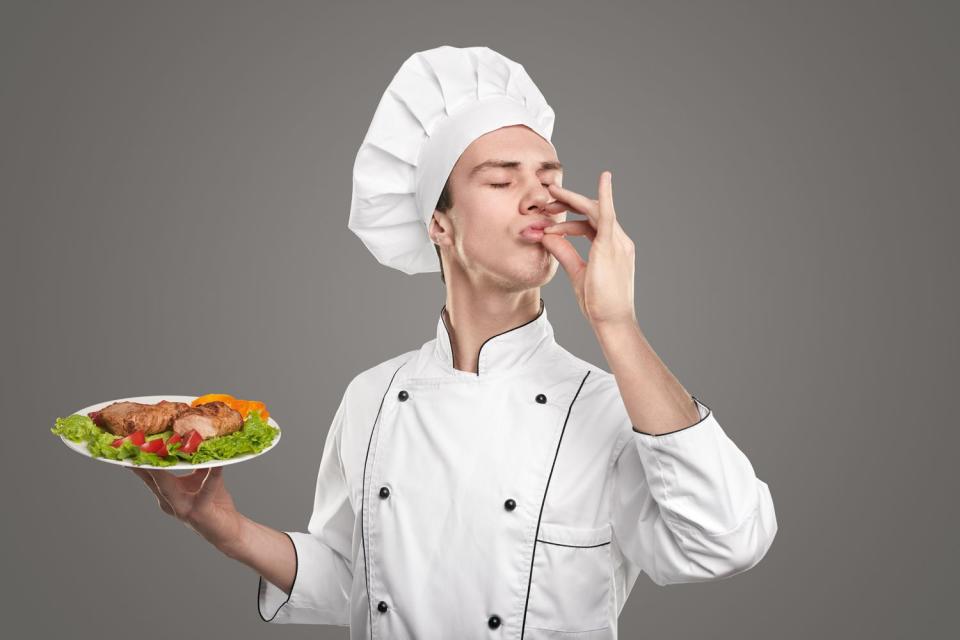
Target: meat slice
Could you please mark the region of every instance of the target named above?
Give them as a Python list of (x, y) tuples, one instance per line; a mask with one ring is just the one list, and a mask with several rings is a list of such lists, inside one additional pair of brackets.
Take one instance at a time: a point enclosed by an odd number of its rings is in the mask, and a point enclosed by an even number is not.
[(193, 407), (176, 418), (173, 424), (173, 430), (181, 435), (185, 435), (192, 431), (197, 431), (204, 440), (233, 433), (241, 429), (243, 425), (243, 415), (222, 401), (214, 401)]
[(187, 403), (163, 401), (153, 404), (146, 404), (126, 401), (114, 403), (97, 412), (93, 412), (89, 415), (97, 425), (118, 436), (126, 436), (138, 430), (143, 431), (146, 435), (150, 435), (162, 432), (171, 428), (175, 419), (185, 412), (191, 410)]

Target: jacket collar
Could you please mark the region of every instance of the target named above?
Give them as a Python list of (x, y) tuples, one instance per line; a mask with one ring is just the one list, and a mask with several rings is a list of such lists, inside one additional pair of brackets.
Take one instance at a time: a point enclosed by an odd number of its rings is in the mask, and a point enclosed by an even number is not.
[(479, 351), (478, 370), (476, 374), (458, 370), (453, 367), (452, 342), (445, 318), (445, 305), (442, 307), (437, 325), (434, 353), (448, 371), (455, 374), (474, 377), (495, 375), (523, 365), (542, 349), (554, 342), (554, 330), (548, 320), (544, 302), (541, 297), (540, 311), (534, 319), (495, 335), (483, 342)]

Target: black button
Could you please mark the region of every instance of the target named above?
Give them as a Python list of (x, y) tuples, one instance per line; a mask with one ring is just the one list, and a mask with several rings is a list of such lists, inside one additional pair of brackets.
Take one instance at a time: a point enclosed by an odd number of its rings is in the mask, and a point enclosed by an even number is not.
[(384, 601), (380, 601), (378, 605), (378, 610), (381, 612), (385, 612), (388, 610), (388, 606), (386, 602)]
[(512, 499), (507, 499), (504, 504), (505, 509), (509, 511), (511, 511), (515, 509), (516, 508), (516, 504), (515, 500), (511, 498)]
[(401, 390), (398, 395), (399, 400), (401, 401), (405, 401), (408, 399), (409, 395), (407, 391), (403, 390)]
[(545, 395), (541, 393), (536, 396), (536, 402), (543, 404), (547, 403), (547, 399)]
[(488, 620), (488, 626), (493, 629), (498, 628), (501, 624), (500, 618), (496, 615), (491, 615)]
[(379, 494), (381, 498), (385, 498), (389, 497), (390, 493), (390, 491), (388, 487), (385, 486), (380, 488), (379, 493)]

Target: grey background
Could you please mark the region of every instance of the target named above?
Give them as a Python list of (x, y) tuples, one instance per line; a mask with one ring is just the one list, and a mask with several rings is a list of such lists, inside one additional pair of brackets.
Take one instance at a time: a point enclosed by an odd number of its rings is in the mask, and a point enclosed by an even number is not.
[[(686, 388), (705, 401), (772, 490), (781, 531), (768, 555), (755, 569), (727, 581), (660, 588), (641, 576), (619, 622), (623, 638), (927, 638), (952, 626), (957, 524), (954, 467), (958, 425), (952, 404), (957, 372), (958, 14), (956, 3), (730, 2), (666, 3), (474, 3), (169, 2), (4, 2), (0, 22), (0, 167), (2, 171), (3, 397), (8, 437), (2, 466), (4, 498), (2, 609), (6, 637), (232, 637), (347, 638), (346, 628), (266, 625), (256, 613), (256, 573), (222, 556), (192, 531), (162, 513), (146, 487), (129, 472), (76, 455), (48, 432), (55, 419), (95, 402), (133, 395), (229, 392), (266, 401), (285, 432), (278, 449), (254, 461), (226, 468), (225, 478), (241, 512), (277, 529), (306, 530), (320, 451), (339, 396), (355, 373), (431, 339), (445, 292), (437, 274), (406, 275), (379, 265), (347, 227), (353, 160), (378, 100), (406, 56), (441, 44), (489, 46), (523, 64), (557, 112), (554, 141), (568, 170), (564, 186), (593, 195), (601, 170), (612, 169), (619, 222), (637, 244), (637, 315), (650, 342)], [(609, 369), (561, 269), (543, 293), (558, 340), (572, 352)]]

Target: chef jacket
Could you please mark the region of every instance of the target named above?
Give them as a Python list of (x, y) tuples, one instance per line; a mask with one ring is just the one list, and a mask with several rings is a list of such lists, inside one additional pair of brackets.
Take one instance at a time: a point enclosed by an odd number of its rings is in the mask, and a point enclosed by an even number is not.
[(349, 625), (351, 639), (616, 639), (619, 614), (641, 571), (658, 585), (723, 579), (755, 567), (772, 544), (778, 527), (770, 491), (706, 405), (693, 397), (701, 419), (692, 425), (658, 436), (634, 430), (613, 375), (569, 353), (557, 343), (542, 300), (537, 318), (489, 338), (481, 345), (477, 373), (454, 369), (452, 342), (441, 310), (434, 339), (356, 375), (346, 387), (325, 440), (307, 532), (287, 531), (296, 551), (296, 576), (289, 594), (260, 577), (257, 608), (265, 622)]

